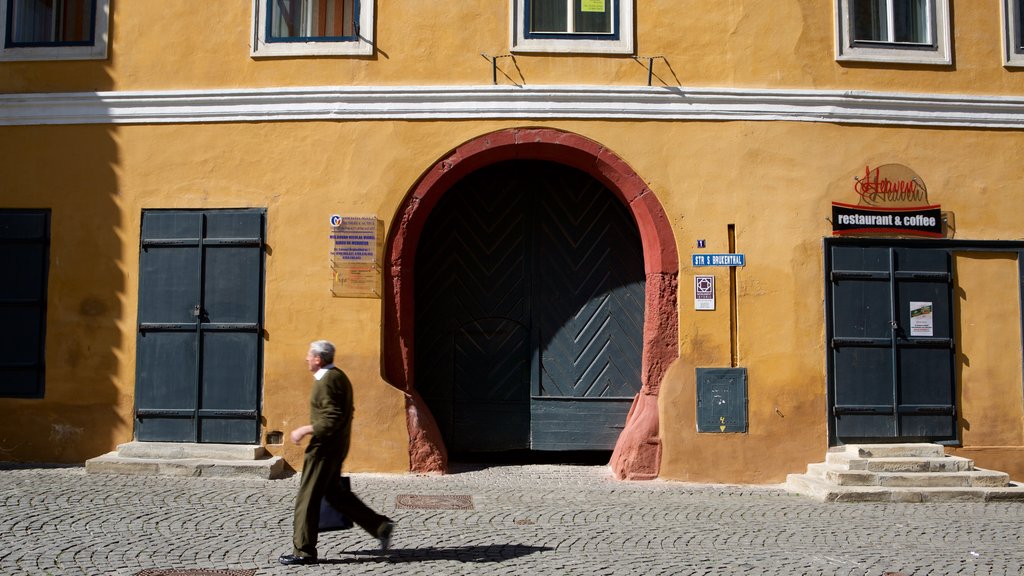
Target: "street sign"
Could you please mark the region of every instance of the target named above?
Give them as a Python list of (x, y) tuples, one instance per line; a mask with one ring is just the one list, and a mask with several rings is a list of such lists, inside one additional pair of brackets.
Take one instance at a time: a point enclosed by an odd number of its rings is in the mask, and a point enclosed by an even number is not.
[(745, 266), (745, 254), (740, 254), (731, 253), (729, 254), (692, 254), (692, 264), (694, 267), (709, 266), (727, 266), (725, 267), (736, 266), (741, 267)]

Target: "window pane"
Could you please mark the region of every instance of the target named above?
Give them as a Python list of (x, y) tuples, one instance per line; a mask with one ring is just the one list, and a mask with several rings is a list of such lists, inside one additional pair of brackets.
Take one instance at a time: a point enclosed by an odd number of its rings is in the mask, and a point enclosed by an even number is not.
[(851, 0), (854, 35), (854, 40), (919, 44), (932, 44), (929, 10), (931, 0)]
[(8, 10), (10, 15), (11, 35), (11, 44), (92, 43), (94, 13), (95, 9), (94, 0), (9, 0)]
[(269, 0), (270, 16), (270, 37), (279, 39), (296, 38), (334, 38), (355, 36), (355, 0)]
[(1015, 4), (1014, 8), (1016, 17), (1015, 28), (1015, 46), (1016, 52), (1020, 53), (1024, 52), (1024, 2), (1021, 0), (1014, 0)]
[(852, 0), (853, 4), (852, 14), (854, 31), (854, 40), (869, 41), (886, 41), (888, 37), (888, 20), (886, 8), (887, 0)]
[(567, 0), (530, 0), (530, 31), (535, 32), (568, 32), (567, 9)]
[(931, 0), (894, 0), (895, 42), (930, 44), (927, 2)]
[(575, 0), (574, 17), (575, 33), (612, 33), (612, 22), (611, 5), (613, 0)]

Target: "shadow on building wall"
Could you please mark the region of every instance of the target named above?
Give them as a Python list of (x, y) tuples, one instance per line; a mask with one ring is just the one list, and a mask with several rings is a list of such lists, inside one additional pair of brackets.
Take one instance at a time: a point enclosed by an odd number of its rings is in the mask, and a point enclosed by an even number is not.
[[(125, 244), (137, 235), (125, 229), (118, 178), (119, 152), (115, 127), (105, 119), (99, 92), (114, 89), (108, 61), (0, 63), (0, 98), (14, 99), (16, 94), (30, 94), (55, 112), (71, 104), (58, 102), (58, 97), (70, 92), (68, 100), (91, 111), (86, 124), (51, 123), (43, 113), (30, 120), (12, 120), (12, 116), (0, 113), (0, 209), (42, 209), (50, 211), (49, 271), (45, 303), (45, 378), (40, 398), (0, 398), (0, 461), (76, 463), (105, 452), (131, 435), (132, 377), (124, 369), (130, 365), (131, 311), (125, 308), (126, 285), (134, 265), (125, 261)], [(4, 274), (18, 274), (17, 270), (4, 270)]]

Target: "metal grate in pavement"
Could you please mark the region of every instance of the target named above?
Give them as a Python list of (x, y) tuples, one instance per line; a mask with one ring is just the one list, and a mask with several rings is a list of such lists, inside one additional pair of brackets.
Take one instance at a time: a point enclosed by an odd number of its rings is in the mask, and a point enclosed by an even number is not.
[(410, 509), (441, 510), (473, 510), (474, 508), (472, 497), (468, 495), (420, 495), (404, 494), (396, 496), (396, 507)]
[(152, 568), (140, 572), (134, 576), (255, 576), (256, 572), (255, 568), (251, 570), (208, 570), (204, 569), (194, 570), (185, 570), (178, 568), (161, 569), (157, 568)]

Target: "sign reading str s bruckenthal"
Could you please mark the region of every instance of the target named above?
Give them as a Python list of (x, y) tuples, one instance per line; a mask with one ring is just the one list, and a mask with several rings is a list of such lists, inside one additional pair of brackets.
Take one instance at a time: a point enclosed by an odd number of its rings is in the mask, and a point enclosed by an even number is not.
[(941, 206), (929, 204), (926, 187), (922, 179), (908, 167), (896, 164), (888, 164), (873, 168), (866, 166), (862, 177), (856, 177), (853, 187), (858, 199), (858, 204), (832, 202), (832, 226), (834, 235), (875, 235), (918, 236), (939, 238), (943, 236)]

